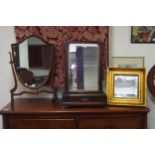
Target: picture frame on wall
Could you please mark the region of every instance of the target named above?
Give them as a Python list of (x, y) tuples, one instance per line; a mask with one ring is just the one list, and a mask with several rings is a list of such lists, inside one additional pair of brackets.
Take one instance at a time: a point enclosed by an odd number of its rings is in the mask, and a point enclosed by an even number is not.
[(144, 57), (112, 57), (111, 66), (111, 67), (124, 68), (144, 68), (145, 66), (144, 61)]
[(131, 29), (131, 43), (155, 43), (155, 26), (132, 26)]
[(107, 89), (106, 89), (108, 100), (108, 104), (110, 105), (129, 106), (146, 106), (146, 101), (145, 82), (145, 69), (143, 68), (108, 68), (107, 75)]

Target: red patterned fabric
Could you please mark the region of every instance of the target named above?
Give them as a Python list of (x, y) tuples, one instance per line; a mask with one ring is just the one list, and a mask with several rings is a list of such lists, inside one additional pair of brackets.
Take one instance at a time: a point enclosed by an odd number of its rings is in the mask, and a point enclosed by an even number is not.
[(103, 73), (105, 76), (108, 58), (108, 27), (102, 26), (15, 26), (16, 40), (18, 42), (22, 40), (26, 37), (30, 35), (36, 35), (41, 37), (48, 42), (54, 44), (56, 48), (56, 68), (55, 75), (54, 86), (59, 87), (65, 86), (64, 85), (64, 55), (65, 51), (64, 44), (68, 42), (75, 41), (81, 42), (86, 41), (98, 41), (102, 43), (103, 45)]

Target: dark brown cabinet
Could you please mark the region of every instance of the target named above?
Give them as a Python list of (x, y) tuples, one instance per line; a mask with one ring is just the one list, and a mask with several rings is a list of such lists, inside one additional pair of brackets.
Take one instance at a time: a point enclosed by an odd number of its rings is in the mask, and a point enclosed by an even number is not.
[(75, 107), (66, 108), (59, 104), (53, 103), (48, 99), (16, 99), (14, 105), (15, 110), (11, 110), (11, 105), (9, 104), (4, 107), (0, 112), (3, 117), (3, 128), (7, 128), (12, 129), (10, 128), (21, 129), (79, 129), (135, 129), (143, 129), (147, 128), (147, 112), (149, 112), (149, 109), (144, 107), (87, 107)]

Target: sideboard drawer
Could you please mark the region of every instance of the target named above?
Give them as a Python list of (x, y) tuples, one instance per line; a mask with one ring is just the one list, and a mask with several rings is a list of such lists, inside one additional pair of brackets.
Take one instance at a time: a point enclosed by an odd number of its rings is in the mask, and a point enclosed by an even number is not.
[(32, 129), (71, 129), (76, 128), (76, 121), (73, 119), (9, 119), (7, 123), (8, 123), (9, 128), (24, 129), (29, 129), (27, 128)]
[(117, 117), (113, 117), (97, 118), (83, 118), (79, 120), (79, 128), (88, 129), (94, 129), (92, 128), (101, 129), (137, 129), (144, 128), (146, 127), (142, 125), (144, 124), (144, 120), (142, 116), (139, 115), (134, 117), (132, 116), (127, 117), (125, 116)]

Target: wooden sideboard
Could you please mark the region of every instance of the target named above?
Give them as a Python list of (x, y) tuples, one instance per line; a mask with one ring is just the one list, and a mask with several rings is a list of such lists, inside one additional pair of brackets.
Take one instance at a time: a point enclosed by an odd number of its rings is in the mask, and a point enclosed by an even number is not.
[(15, 99), (14, 110), (11, 110), (11, 104), (6, 105), (0, 112), (3, 118), (3, 128), (8, 129), (13, 129), (11, 128), (20, 129), (31, 129), (29, 128), (36, 129), (142, 129), (147, 128), (147, 112), (149, 112), (149, 109), (144, 107), (114, 107), (110, 106), (104, 107), (71, 107), (67, 108), (63, 107), (61, 103), (53, 103), (48, 99)]

